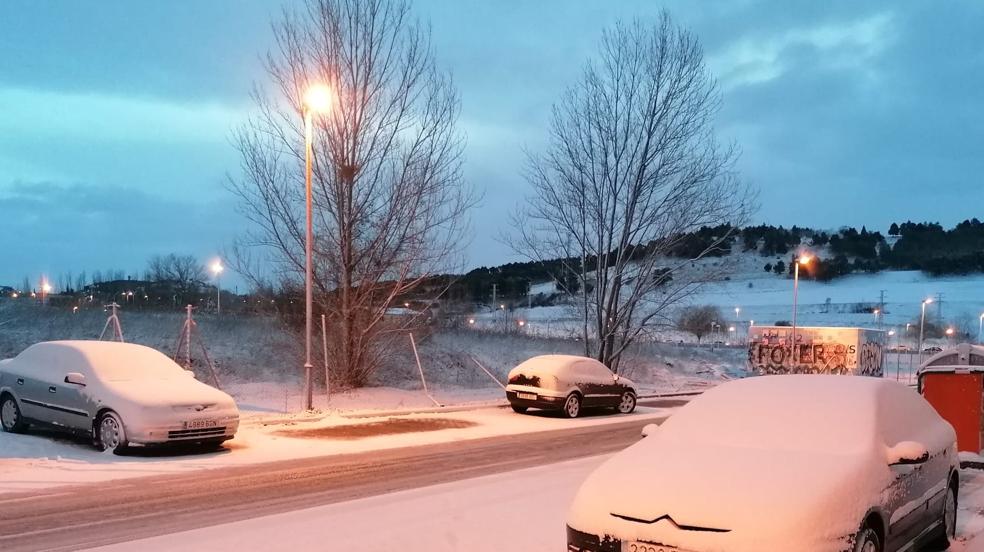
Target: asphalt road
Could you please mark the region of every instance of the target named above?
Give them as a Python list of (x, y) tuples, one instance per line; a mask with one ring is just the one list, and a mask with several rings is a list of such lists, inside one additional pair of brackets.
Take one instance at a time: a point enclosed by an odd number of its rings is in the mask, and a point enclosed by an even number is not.
[[(571, 421), (571, 429), (490, 438), (427, 446), (200, 471), (190, 474), (119, 480), (91, 485), (58, 488), (47, 491), (3, 496), (0, 500), (0, 550), (7, 552), (50, 550), (77, 550), (333, 503), (621, 450), (640, 439), (640, 431), (651, 419), (578, 427), (578, 420)], [(671, 407), (671, 400), (639, 402)]]

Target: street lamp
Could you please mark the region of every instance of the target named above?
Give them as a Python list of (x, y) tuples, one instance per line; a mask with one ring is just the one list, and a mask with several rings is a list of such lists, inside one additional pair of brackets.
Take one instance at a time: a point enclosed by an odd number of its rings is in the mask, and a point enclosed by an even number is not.
[(880, 318), (881, 310), (877, 308), (873, 310), (873, 314), (875, 318), (876, 324), (879, 330), (880, 328), (881, 330)]
[(796, 345), (796, 330), (797, 310), (798, 288), (798, 281), (799, 269), (801, 265), (806, 266), (813, 258), (808, 255), (799, 255), (794, 261), (794, 279), (793, 302), (792, 327), (791, 340), (791, 356), (794, 366), (797, 362)]
[(304, 402), (306, 410), (311, 410), (313, 406), (312, 372), (313, 366), (311, 360), (312, 319), (313, 304), (312, 293), (312, 244), (313, 240), (312, 219), (312, 174), (313, 152), (313, 117), (315, 113), (325, 113), (330, 109), (332, 101), (331, 91), (324, 85), (316, 84), (308, 88), (303, 99), (302, 109), (305, 131), (305, 176), (306, 220), (305, 249), (305, 331)]
[(919, 361), (921, 366), (923, 355), (923, 348), (924, 330), (924, 326), (926, 306), (932, 302), (932, 298), (928, 298), (923, 300), (921, 306), (921, 310), (920, 329), (918, 345), (919, 355)]
[(216, 259), (210, 266), (210, 269), (214, 276), (216, 281), (217, 307), (217, 315), (221, 315), (221, 299), (220, 276), (224, 269), (221, 260)]
[(984, 344), (984, 342), (982, 342), (982, 333), (984, 333), (984, 314), (983, 312), (980, 316), (979, 328), (978, 339), (978, 344)]
[(52, 286), (46, 281), (44, 281), (41, 287), (42, 293), (41, 302), (43, 306), (46, 302), (47, 295), (52, 291)]

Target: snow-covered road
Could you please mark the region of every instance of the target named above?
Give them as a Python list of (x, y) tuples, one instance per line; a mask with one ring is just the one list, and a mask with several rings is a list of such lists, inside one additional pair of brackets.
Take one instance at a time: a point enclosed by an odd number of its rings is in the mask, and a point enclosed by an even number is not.
[(138, 550), (148, 552), (180, 550), (190, 551), (234, 550), (238, 552), (288, 550), (339, 550), (367, 552), (400, 550), (410, 552), (500, 552), (510, 550), (529, 552), (559, 551), (565, 549), (565, 520), (568, 508), (582, 480), (608, 456), (597, 456), (584, 459), (451, 483), (238, 522), (95, 549), (104, 552)]
[[(604, 455), (336, 504), (221, 525), (95, 549), (104, 552), (189, 550), (218, 550), (233, 549), (239, 552), (285, 550), (343, 550), (359, 552), (388, 552), (394, 550), (413, 552), (500, 552), (506, 550), (521, 550), (525, 552), (551, 552), (565, 549), (564, 530), (567, 510), (580, 484), (589, 473), (610, 455)], [(984, 472), (965, 469), (962, 480), (962, 497), (958, 520), (958, 541), (951, 546), (951, 552), (984, 552)]]

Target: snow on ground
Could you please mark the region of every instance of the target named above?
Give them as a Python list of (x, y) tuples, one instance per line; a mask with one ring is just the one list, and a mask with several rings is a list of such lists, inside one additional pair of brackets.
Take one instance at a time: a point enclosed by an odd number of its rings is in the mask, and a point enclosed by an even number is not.
[[(572, 421), (549, 413), (517, 414), (506, 408), (497, 407), (449, 412), (426, 412), (396, 416), (374, 416), (354, 418), (353, 413), (316, 416), (301, 414), (278, 416), (255, 414), (245, 416), (235, 439), (226, 443), (226, 450), (214, 453), (139, 452), (125, 457), (98, 452), (82, 439), (75, 440), (49, 433), (14, 434), (0, 433), (0, 493), (22, 491), (124, 478), (167, 474), (301, 458), (316, 457), (467, 440), (481, 438), (623, 422), (628, 419), (655, 420), (666, 417), (673, 410), (641, 407), (632, 415), (589, 415)], [(359, 438), (349, 436), (306, 438), (288, 433), (371, 424), (381, 427), (394, 420), (434, 426), (433, 430), (380, 434)]]
[[(527, 552), (551, 552), (565, 549), (565, 526), (568, 509), (581, 482), (610, 455), (606, 455), (505, 473), (215, 526), (95, 549), (101, 552), (140, 550), (146, 552), (180, 550), (197, 551), (233, 549), (242, 552), (277, 550), (347, 550), (361, 552), (388, 552), (392, 550), (411, 552), (456, 552), (462, 550), (477, 552), (512, 550)], [(958, 537), (949, 550), (953, 552), (984, 552), (984, 471), (964, 470), (962, 477), (961, 501), (958, 513)]]
[(566, 548), (565, 521), (568, 507), (581, 481), (608, 456), (600, 456), (467, 480), (238, 522), (95, 549), (104, 552), (139, 550), (146, 552), (180, 550), (236, 550), (241, 552), (279, 550), (343, 550), (363, 552), (386, 552), (397, 550), (412, 552), (499, 552), (509, 550), (528, 552), (552, 552)]

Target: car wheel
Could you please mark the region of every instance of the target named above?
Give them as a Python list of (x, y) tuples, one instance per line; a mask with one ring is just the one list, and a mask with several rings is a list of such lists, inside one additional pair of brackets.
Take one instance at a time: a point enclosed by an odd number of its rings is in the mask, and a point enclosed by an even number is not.
[(124, 425), (120, 417), (115, 412), (109, 411), (101, 416), (97, 422), (95, 439), (97, 448), (103, 451), (111, 451), (116, 454), (120, 454), (126, 450), (128, 443), (126, 437)]
[(625, 392), (622, 396), (618, 409), (619, 413), (626, 414), (632, 413), (636, 407), (636, 397), (633, 393), (629, 392)]
[(526, 413), (528, 409), (528, 407), (515, 405), (511, 405), (512, 410), (517, 413)]
[(14, 433), (21, 433), (25, 428), (25, 424), (18, 405), (13, 396), (6, 394), (0, 401), (0, 425), (5, 432)]
[(946, 550), (950, 543), (950, 539), (955, 538), (956, 526), (957, 498), (957, 492), (953, 485), (949, 485), (944, 503), (944, 509), (942, 515), (941, 524), (933, 534), (933, 536), (929, 544), (932, 550)]
[(856, 536), (853, 552), (882, 552), (882, 548), (879, 536), (875, 530), (869, 527), (864, 527)]
[(576, 393), (572, 393), (567, 398), (564, 404), (563, 411), (564, 415), (569, 418), (577, 418), (581, 411), (581, 397)]

